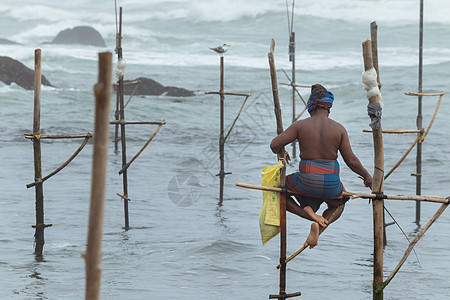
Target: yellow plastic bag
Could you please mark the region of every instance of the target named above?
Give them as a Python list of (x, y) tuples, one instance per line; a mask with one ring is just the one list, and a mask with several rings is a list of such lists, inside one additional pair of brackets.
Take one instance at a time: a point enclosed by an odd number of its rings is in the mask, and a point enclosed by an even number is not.
[[(259, 217), (259, 222), (262, 241), (263, 245), (267, 243), (270, 239), (276, 236), (280, 231), (280, 193), (276, 192), (267, 191), (263, 191), (263, 205)], [(265, 168), (261, 171), (262, 181), (262, 186), (279, 187), (280, 174), (280, 170), (283, 166), (283, 164), (280, 160), (277, 165), (270, 166)]]

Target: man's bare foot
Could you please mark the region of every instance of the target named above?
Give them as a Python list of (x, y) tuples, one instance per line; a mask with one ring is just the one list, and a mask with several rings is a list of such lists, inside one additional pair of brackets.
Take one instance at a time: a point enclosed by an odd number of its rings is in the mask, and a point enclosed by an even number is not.
[(315, 222), (311, 224), (311, 230), (309, 235), (306, 240), (304, 244), (304, 248), (305, 247), (309, 246), (310, 249), (314, 248), (318, 243), (319, 233), (319, 224)]
[(320, 226), (325, 227), (327, 226), (328, 222), (328, 220), (322, 216), (320, 215), (314, 214), (313, 218), (315, 222), (317, 222)]

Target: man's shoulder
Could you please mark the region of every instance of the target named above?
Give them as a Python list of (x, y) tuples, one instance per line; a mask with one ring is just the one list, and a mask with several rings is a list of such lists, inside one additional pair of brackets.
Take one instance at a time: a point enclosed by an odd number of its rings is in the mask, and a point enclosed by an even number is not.
[(345, 130), (345, 127), (343, 125), (336, 121), (330, 118), (328, 119), (333, 125), (334, 126), (335, 126)]
[(293, 124), (297, 126), (295, 127), (300, 127), (307, 124), (311, 122), (311, 118), (309, 117), (307, 118), (295, 121)]

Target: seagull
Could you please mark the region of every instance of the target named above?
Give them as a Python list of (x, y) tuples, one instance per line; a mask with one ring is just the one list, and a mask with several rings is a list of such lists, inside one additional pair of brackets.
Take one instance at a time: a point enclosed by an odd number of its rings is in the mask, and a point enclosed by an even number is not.
[(232, 45), (224, 44), (222, 45), (224, 46), (219, 46), (215, 48), (208, 48), (210, 49), (221, 55), (223, 54), (228, 50), (226, 49)]

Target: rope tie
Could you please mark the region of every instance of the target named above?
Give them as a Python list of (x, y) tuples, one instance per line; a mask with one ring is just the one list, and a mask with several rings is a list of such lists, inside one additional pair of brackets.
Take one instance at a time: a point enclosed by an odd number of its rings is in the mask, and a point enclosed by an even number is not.
[(374, 130), (378, 130), (381, 126), (381, 122), (380, 122), (382, 114), (383, 103), (381, 101), (381, 94), (378, 86), (376, 69), (372, 68), (362, 73), (362, 81), (365, 89), (367, 93), (367, 97), (370, 101), (373, 97), (378, 97), (379, 99), (378, 103), (369, 103), (367, 107), (368, 114), (371, 118), (371, 123), (368, 125)]

